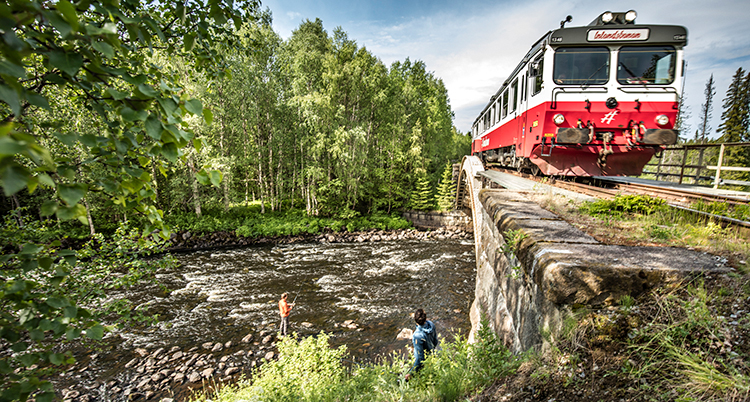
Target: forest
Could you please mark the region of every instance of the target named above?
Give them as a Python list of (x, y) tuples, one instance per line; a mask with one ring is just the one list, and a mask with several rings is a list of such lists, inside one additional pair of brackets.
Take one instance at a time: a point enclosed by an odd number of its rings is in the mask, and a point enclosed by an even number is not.
[[(145, 260), (139, 257), (163, 252), (164, 242), (179, 228), (230, 229), (249, 218), (287, 221), (281, 234), (289, 234), (288, 221), (306, 221), (306, 232), (361, 229), (374, 222), (383, 228), (404, 225), (399, 213), (406, 208), (430, 209), (444, 204), (433, 192), (440, 182), (443, 199), (449, 191), (451, 164), (469, 151), (470, 137), (456, 131), (446, 87), (421, 61), (407, 59), (387, 65), (339, 28), (327, 32), (321, 20), (304, 21), (286, 40), (271, 29), (272, 15), (255, 0), (219, 0), (167, 2), (65, 0), (0, 2), (0, 186), (1, 241), (0, 283), (0, 400), (51, 400), (55, 393), (46, 377), (71, 362), (71, 355), (55, 347), (62, 342), (101, 339), (109, 327), (136, 320), (150, 322), (124, 300), (104, 303), (107, 291), (152, 280), (157, 269), (171, 263), (168, 258)], [(246, 228), (244, 235), (263, 235), (265, 231)], [(360, 218), (362, 225), (346, 225)]]

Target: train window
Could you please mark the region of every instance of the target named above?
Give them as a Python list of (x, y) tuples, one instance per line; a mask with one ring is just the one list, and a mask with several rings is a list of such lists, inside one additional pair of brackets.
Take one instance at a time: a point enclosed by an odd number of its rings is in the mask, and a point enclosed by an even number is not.
[(503, 93), (502, 98), (502, 118), (506, 118), (508, 111), (508, 92), (507, 90)]
[(543, 64), (544, 60), (540, 56), (540, 58), (536, 60), (534, 64), (536, 65), (534, 73), (533, 91), (531, 95), (536, 95), (542, 90), (543, 78)]
[(526, 74), (525, 74), (520, 78), (522, 79), (521, 92), (521, 99), (523, 102), (526, 98), (527, 87), (526, 82), (527, 84)]
[(492, 117), (493, 115), (492, 121), (493, 126), (497, 121), (496, 105), (494, 104), (493, 103), (492, 110)]
[(585, 86), (594, 84), (599, 85), (607, 83), (609, 79), (609, 75), (610, 53), (608, 47), (561, 47), (556, 49), (553, 70), (553, 79), (556, 84), (561, 85), (578, 85)]
[(511, 112), (515, 112), (517, 108), (516, 106), (518, 102), (517, 103), (518, 95), (518, 79), (515, 79), (511, 86), (512, 95), (511, 106)]
[(617, 78), (619, 83), (632, 85), (639, 84), (669, 84), (673, 82), (675, 77), (676, 51), (672, 46), (624, 46), (619, 50), (618, 61)]

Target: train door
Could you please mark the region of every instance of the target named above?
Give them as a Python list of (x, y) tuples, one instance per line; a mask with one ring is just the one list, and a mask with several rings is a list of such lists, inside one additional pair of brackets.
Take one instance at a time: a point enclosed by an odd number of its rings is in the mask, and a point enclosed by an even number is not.
[(523, 151), (521, 147), (525, 139), (526, 133), (528, 129), (528, 103), (530, 79), (529, 78), (529, 69), (519, 74), (519, 93), (520, 101), (518, 107), (520, 117), (517, 120), (517, 136), (518, 140), (516, 150), (516, 155), (521, 155)]

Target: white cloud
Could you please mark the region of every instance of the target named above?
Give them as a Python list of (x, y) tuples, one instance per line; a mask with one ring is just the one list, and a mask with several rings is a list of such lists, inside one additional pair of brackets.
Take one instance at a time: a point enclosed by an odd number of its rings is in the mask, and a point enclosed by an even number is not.
[[(689, 122), (694, 132), (697, 127), (705, 82), (712, 72), (717, 82), (717, 94), (715, 100), (713, 128), (718, 127), (721, 111), (721, 103), (732, 76), (738, 67), (750, 68), (750, 30), (746, 21), (750, 11), (750, 2), (746, 0), (722, 0), (716, 1), (694, 0), (635, 0), (623, 5), (621, 1), (572, 0), (561, 2), (549, 0), (532, 0), (522, 3), (488, 5), (471, 1), (463, 2), (461, 7), (445, 7), (431, 14), (422, 12), (411, 15), (395, 15), (389, 20), (368, 20), (362, 9), (343, 2), (326, 2), (326, 7), (308, 8), (310, 15), (297, 11), (285, 14), (291, 19), (275, 19), (274, 26), (283, 37), (288, 37), (303, 19), (320, 17), (329, 33), (335, 26), (341, 26), (360, 46), (364, 46), (386, 64), (407, 58), (425, 61), (428, 70), (444, 80), (456, 115), (455, 124), (462, 131), (468, 130), (475, 117), (536, 40), (549, 30), (557, 28), (567, 14), (575, 18), (568, 26), (586, 25), (604, 11), (625, 11), (632, 8), (638, 10), (638, 23), (685, 25), (688, 29), (688, 45), (685, 50), (688, 67), (685, 90), (693, 118)], [(271, 10), (285, 13), (284, 7), (304, 7), (303, 3), (288, 5), (276, 0), (269, 0)]]

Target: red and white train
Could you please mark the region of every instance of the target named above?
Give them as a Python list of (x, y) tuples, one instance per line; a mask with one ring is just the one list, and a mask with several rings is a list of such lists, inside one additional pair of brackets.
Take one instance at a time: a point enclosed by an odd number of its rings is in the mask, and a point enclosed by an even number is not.
[(639, 175), (652, 157), (666, 145), (676, 144), (678, 132), (674, 130), (684, 70), (683, 48), (687, 43), (686, 27), (666, 25), (637, 25), (635, 10), (624, 13), (605, 12), (586, 27), (563, 27), (572, 17), (561, 23), (561, 28), (549, 32), (536, 42), (476, 119), (472, 127), (472, 154), (480, 157), (484, 162), (530, 171), (535, 174), (567, 176)]

